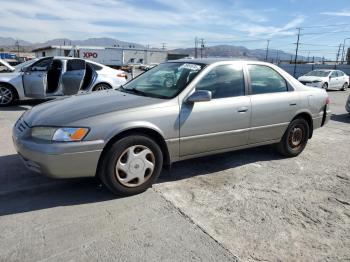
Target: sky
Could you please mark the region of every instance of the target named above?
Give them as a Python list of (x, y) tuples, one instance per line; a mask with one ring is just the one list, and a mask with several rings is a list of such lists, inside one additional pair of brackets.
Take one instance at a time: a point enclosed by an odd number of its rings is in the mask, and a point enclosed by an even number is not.
[[(66, 38), (80, 40), (92, 37), (107, 37), (158, 47), (165, 43), (168, 49), (194, 46), (194, 37), (203, 38), (206, 46), (221, 44), (228, 44), (245, 46), (249, 48), (266, 48), (267, 40), (270, 39), (270, 48), (293, 52), (297, 38), (297, 27), (302, 27), (300, 39), (300, 55), (323, 55), (327, 57), (335, 57), (339, 47), (346, 37), (350, 37), (350, 0), (342, 0), (216, 0), (150, 0), (146, 1), (136, 0), (18, 0), (0, 0), (0, 36), (9, 37), (35, 42), (41, 42), (56, 38)], [(346, 46), (350, 45), (348, 38)]]

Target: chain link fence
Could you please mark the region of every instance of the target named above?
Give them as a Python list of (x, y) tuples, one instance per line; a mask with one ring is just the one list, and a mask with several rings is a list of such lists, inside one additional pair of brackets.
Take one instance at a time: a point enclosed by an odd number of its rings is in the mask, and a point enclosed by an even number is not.
[[(348, 75), (350, 75), (350, 65), (344, 64), (333, 65), (321, 64), (296, 64), (295, 78), (297, 78), (313, 70), (320, 69), (330, 69), (334, 70), (334, 69), (342, 71)], [(283, 63), (279, 63), (278, 66), (280, 67), (289, 73), (289, 74), (293, 75), (294, 71), (294, 64)]]

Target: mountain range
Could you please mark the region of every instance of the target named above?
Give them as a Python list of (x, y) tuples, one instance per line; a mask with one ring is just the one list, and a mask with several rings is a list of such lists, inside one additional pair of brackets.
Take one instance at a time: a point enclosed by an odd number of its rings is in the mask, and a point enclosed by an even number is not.
[[(19, 40), (9, 37), (0, 37), (0, 51), (17, 51), (18, 45), (20, 51), (29, 52), (35, 48), (53, 45), (69, 45), (92, 46), (122, 47), (130, 48), (146, 48), (143, 45), (135, 43), (117, 40), (112, 38), (89, 38), (85, 40), (73, 40), (65, 38), (54, 39), (41, 43), (33, 43), (23, 40)], [(249, 49), (243, 46), (225, 45), (217, 45), (215, 46), (207, 46), (203, 51), (203, 57), (246, 57), (264, 60), (266, 56), (266, 49)], [(268, 53), (268, 61), (277, 60), (289, 60), (293, 58), (293, 54), (274, 49), (270, 49)], [(186, 54), (193, 57), (195, 56), (195, 50), (192, 46), (191, 48), (181, 48), (168, 51), (171, 53)], [(322, 57), (315, 57), (313, 61), (321, 61)], [(302, 56), (298, 56), (298, 59), (306, 60), (307, 58)], [(200, 49), (198, 49), (198, 57), (200, 57)], [(309, 58), (311, 62), (313, 58)]]

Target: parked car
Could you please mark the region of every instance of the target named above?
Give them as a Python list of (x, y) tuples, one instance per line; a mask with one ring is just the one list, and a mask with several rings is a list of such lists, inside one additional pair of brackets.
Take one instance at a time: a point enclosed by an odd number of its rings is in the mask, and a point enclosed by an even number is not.
[(315, 87), (326, 89), (326, 90), (331, 89), (342, 90), (344, 91), (348, 88), (349, 84), (349, 76), (347, 75), (343, 72), (339, 70), (335, 70), (317, 69), (319, 70), (314, 70), (298, 78), (299, 81), (305, 85)]
[(349, 112), (350, 114), (350, 96), (349, 94), (348, 100), (347, 100), (345, 108), (346, 108), (347, 112)]
[(158, 63), (151, 63), (149, 64), (148, 64), (140, 66), (140, 70), (147, 71), (157, 66), (158, 65), (160, 64)]
[(21, 100), (31, 98), (37, 98), (41, 99), (76, 94), (82, 92), (83, 93), (108, 89), (117, 88), (126, 82), (126, 76), (125, 72), (118, 70), (90, 61), (81, 59), (66, 57), (45, 57), (25, 62), (14, 67), (0, 59), (0, 64), (8, 69), (4, 72), (0, 73), (0, 106), (8, 106), (12, 104), (17, 100)]
[[(139, 193), (145, 190), (154, 183), (164, 166), (168, 166), (177, 161), (197, 157), (268, 144), (276, 144), (280, 153), (287, 157), (295, 157), (303, 151), (314, 130), (326, 124), (330, 119), (329, 99), (325, 90), (306, 87), (280, 68), (269, 63), (249, 61), (225, 61), (206, 59), (180, 60), (164, 63), (132, 80), (118, 90), (111, 90), (85, 95), (79, 95), (45, 103), (34, 107), (23, 114), (13, 128), (13, 140), (17, 151), (28, 168), (55, 178), (90, 177), (97, 176), (113, 193), (128, 195)], [(176, 78), (171, 87), (166, 80), (170, 70)], [(153, 75), (158, 75), (162, 84), (153, 85)]]

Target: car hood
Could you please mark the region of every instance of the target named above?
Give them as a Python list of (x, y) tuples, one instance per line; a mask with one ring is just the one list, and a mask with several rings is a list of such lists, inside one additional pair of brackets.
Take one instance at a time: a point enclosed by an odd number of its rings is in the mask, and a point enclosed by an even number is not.
[(300, 81), (313, 81), (318, 80), (322, 81), (326, 78), (328, 77), (324, 77), (310, 76), (302, 76), (297, 79)]
[(163, 100), (159, 99), (135, 95), (114, 90), (108, 90), (106, 91), (100, 91), (88, 94), (77, 95), (65, 98), (61, 98), (38, 105), (27, 111), (23, 117), (25, 122), (30, 126), (66, 126), (73, 122), (90, 117), (106, 113), (149, 105), (161, 103)]
[(6, 67), (11, 71), (15, 71), (15, 68), (9, 64), (5, 61), (1, 59), (0, 60), (0, 65), (2, 65)]

